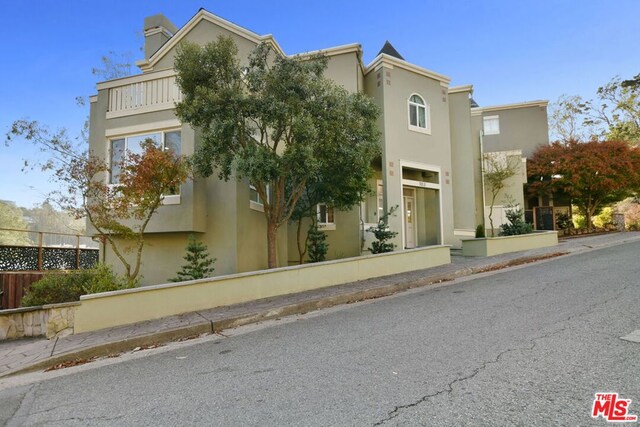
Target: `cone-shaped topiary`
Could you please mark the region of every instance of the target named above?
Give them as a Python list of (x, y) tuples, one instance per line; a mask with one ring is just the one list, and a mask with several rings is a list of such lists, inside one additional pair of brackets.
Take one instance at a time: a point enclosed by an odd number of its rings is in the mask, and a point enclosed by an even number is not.
[(169, 280), (172, 282), (176, 282), (210, 277), (215, 270), (212, 266), (216, 259), (209, 256), (207, 247), (204, 243), (196, 241), (195, 237), (192, 233), (189, 237), (188, 243), (186, 249), (187, 252), (184, 258), (187, 262), (177, 274), (177, 277)]

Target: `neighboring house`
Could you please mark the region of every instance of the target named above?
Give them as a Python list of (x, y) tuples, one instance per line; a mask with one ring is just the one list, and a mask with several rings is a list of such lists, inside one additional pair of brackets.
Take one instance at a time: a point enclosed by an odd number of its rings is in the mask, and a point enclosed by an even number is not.
[[(471, 97), (473, 86), (449, 87), (450, 78), (407, 62), (388, 42), (369, 65), (363, 64), (361, 45), (352, 44), (302, 54), (322, 53), (329, 58), (325, 75), (351, 91), (368, 94), (380, 106), (381, 158), (373, 165), (376, 172), (371, 182), (372, 193), (359, 207), (347, 212), (334, 211), (331, 206), (318, 205), (318, 221), (328, 235), (329, 259), (356, 256), (366, 251), (371, 237), (365, 230), (391, 207), (398, 206), (398, 213), (389, 220), (389, 227), (399, 233), (394, 241), (398, 249), (441, 244), (459, 246), (461, 238), (472, 235), (477, 224), (484, 223), (484, 208), (481, 159), (484, 151), (521, 151), (520, 157), (527, 157), (536, 145), (548, 143), (545, 101), (510, 106), (477, 108)], [(159, 144), (187, 155), (192, 154), (198, 143), (198, 132), (179, 122), (174, 113), (174, 104), (182, 98), (175, 84), (174, 58), (179, 44), (183, 39), (201, 44), (216, 40), (219, 35), (231, 36), (238, 47), (240, 60), (244, 62), (257, 43), (266, 42), (279, 54), (286, 55), (271, 35), (261, 36), (202, 10), (179, 30), (162, 15), (145, 18), (145, 58), (137, 63), (143, 74), (99, 83), (97, 95), (91, 98), (90, 147), (93, 152), (115, 162), (122, 150), (133, 149), (142, 139), (152, 136)], [(217, 259), (216, 275), (266, 269), (266, 226), (260, 198), (246, 181), (222, 181), (213, 176), (206, 179), (199, 178), (182, 185), (177, 194), (169, 195), (149, 225), (142, 265), (143, 283), (161, 283), (174, 275), (181, 265), (188, 234), (195, 233)], [(278, 262), (282, 267), (298, 261), (295, 226), (280, 228), (278, 236)], [(512, 185), (514, 198), (525, 203), (521, 181)], [(106, 261), (113, 261), (113, 254), (106, 248)], [(492, 116), (498, 116), (498, 124), (490, 122)], [(117, 173), (108, 178), (117, 182)]]
[[(558, 214), (570, 215), (570, 201), (567, 197), (557, 196), (555, 201), (552, 196), (546, 197), (531, 195), (526, 190), (527, 175), (526, 170), (526, 162), (540, 146), (549, 144), (547, 109), (548, 101), (534, 101), (520, 103), (471, 109), (472, 119), (472, 133), (479, 139), (484, 153), (492, 156), (499, 155), (521, 156), (522, 160), (522, 167), (518, 174), (508, 181), (507, 187), (499, 196), (499, 202), (495, 212), (498, 216), (498, 221), (494, 220), (496, 226), (505, 221), (503, 204), (509, 199), (513, 200), (525, 210), (527, 221), (534, 223), (536, 229), (543, 230), (551, 230), (556, 229), (555, 223)], [(520, 192), (524, 183), (526, 191)], [(489, 212), (485, 208), (485, 216)]]

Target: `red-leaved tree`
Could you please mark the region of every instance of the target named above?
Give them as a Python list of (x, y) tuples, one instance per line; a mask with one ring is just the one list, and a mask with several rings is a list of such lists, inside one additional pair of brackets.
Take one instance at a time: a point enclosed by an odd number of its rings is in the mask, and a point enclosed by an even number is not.
[[(39, 147), (49, 158), (39, 166), (44, 170), (51, 172), (55, 181), (59, 182), (59, 189), (49, 194), (49, 198), (64, 210), (73, 214), (78, 218), (86, 217), (100, 238), (108, 244), (123, 265), (125, 276), (133, 284), (139, 273), (146, 229), (151, 219), (162, 203), (164, 195), (172, 193), (188, 178), (189, 172), (188, 162), (183, 157), (159, 147), (150, 138), (142, 143), (142, 153), (125, 152), (119, 166), (118, 185), (108, 185), (109, 167), (104, 159), (86, 150), (86, 141), (83, 137), (77, 144), (67, 136), (64, 130), (53, 133), (36, 121), (18, 120), (12, 124), (11, 130), (7, 135), (7, 143), (19, 137)], [(128, 260), (126, 254), (133, 252), (133, 262)]]
[(629, 147), (627, 143), (616, 141), (593, 141), (587, 142), (569, 141), (563, 143), (557, 142), (541, 147), (534, 153), (527, 166), (529, 189), (532, 194), (547, 195), (562, 192), (570, 197), (572, 202), (585, 217), (588, 230), (592, 229), (592, 217), (600, 212), (602, 208), (624, 199), (640, 188), (640, 150)]

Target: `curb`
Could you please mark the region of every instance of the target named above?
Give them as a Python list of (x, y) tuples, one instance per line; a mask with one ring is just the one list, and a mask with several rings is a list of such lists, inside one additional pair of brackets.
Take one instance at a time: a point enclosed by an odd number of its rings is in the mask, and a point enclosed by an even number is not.
[(450, 281), (475, 274), (489, 272), (539, 261), (543, 261), (569, 255), (569, 251), (555, 253), (521, 257), (506, 261), (474, 267), (468, 267), (448, 273), (432, 276), (422, 279), (405, 282), (400, 282), (365, 290), (361, 290), (325, 297), (317, 298), (276, 308), (214, 321), (203, 321), (193, 324), (172, 329), (161, 331), (60, 354), (34, 363), (30, 365), (14, 369), (0, 374), (0, 378), (27, 373), (42, 369), (46, 369), (61, 363), (106, 356), (111, 354), (124, 352), (133, 350), (138, 347), (166, 343), (203, 334), (214, 334), (223, 330), (288, 316), (297, 315), (341, 305), (390, 296), (407, 290)]

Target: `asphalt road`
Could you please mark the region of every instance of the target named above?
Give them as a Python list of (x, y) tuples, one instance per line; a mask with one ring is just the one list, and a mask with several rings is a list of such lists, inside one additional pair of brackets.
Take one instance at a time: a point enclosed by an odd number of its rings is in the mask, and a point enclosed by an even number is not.
[(640, 241), (470, 278), (461, 281), (411, 291), (399, 295), (225, 332), (228, 338), (215, 336), (69, 369), (15, 380), (0, 390), (0, 425), (212, 425), (229, 426), (426, 425), (430, 426), (491, 425), (606, 425), (604, 420), (590, 417), (595, 392), (618, 392), (622, 398), (631, 399), (631, 413), (640, 414), (640, 344), (619, 339), (640, 328)]

